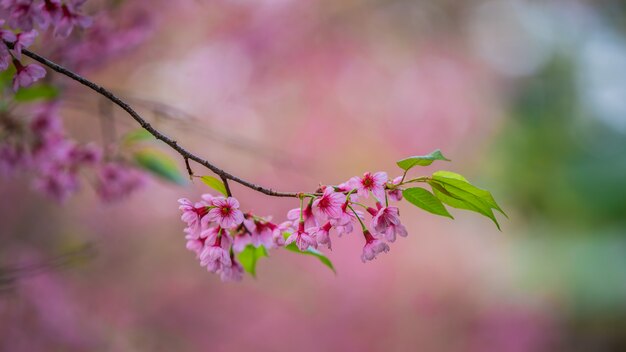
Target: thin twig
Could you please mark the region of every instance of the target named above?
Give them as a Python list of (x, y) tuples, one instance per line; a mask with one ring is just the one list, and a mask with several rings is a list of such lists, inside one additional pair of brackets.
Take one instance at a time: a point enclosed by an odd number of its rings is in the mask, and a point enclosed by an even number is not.
[(193, 181), (193, 178), (194, 174), (191, 168), (189, 163), (189, 159), (186, 157), (184, 157), (184, 159), (186, 167), (190, 180)]
[[(174, 140), (156, 129), (136, 112), (129, 104), (119, 98), (110, 91), (95, 83), (35, 53), (28, 50), (22, 50), (23, 54), (61, 74), (66, 76), (93, 90), (111, 101), (127, 112), (139, 125), (150, 133), (157, 139), (162, 141), (178, 153), (184, 158), (194, 161), (204, 166), (222, 178), (222, 179), (231, 180), (249, 188), (269, 196), (280, 197), (291, 197), (296, 198), (300, 192), (281, 192), (252, 183), (225, 171), (206, 160), (190, 152), (181, 146)], [(12, 49), (12, 43), (4, 43)]]

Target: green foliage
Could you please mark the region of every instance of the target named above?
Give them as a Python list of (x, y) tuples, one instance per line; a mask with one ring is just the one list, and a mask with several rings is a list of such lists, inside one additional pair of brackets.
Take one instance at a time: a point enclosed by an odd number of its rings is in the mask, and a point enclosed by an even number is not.
[(58, 89), (53, 86), (45, 84), (39, 84), (28, 87), (21, 88), (15, 93), (14, 97), (15, 101), (20, 102), (30, 102), (42, 100), (46, 101), (51, 100), (57, 97), (59, 93)]
[(500, 226), (493, 212), (494, 209), (506, 216), (506, 215), (495, 201), (490, 192), (483, 190), (472, 185), (461, 175), (447, 171), (438, 171), (433, 174), (431, 178), (427, 181), (432, 188), (436, 197), (444, 203), (454, 208), (470, 210), (481, 214), (491, 219), (500, 230)]
[(237, 259), (242, 266), (246, 272), (250, 273), (254, 277), (256, 277), (256, 265), (258, 260), (263, 257), (268, 257), (268, 252), (264, 246), (255, 247), (252, 245), (247, 245), (243, 251), (238, 254)]
[[(300, 251), (294, 242), (284, 247), (288, 250), (296, 253), (313, 256), (317, 258), (323, 264), (332, 270), (336, 274), (335, 268), (330, 260), (321, 252), (313, 248), (309, 248), (305, 251)], [(284, 233), (283, 235), (286, 239), (291, 235), (288, 233)]]
[(404, 170), (407, 171), (415, 166), (427, 166), (431, 165), (434, 161), (438, 160), (447, 161), (451, 161), (444, 156), (439, 149), (438, 149), (427, 155), (421, 156), (414, 156), (397, 161), (397, 165)]
[(154, 149), (142, 149), (134, 153), (134, 158), (137, 164), (141, 167), (159, 177), (165, 180), (179, 184), (185, 184), (186, 180), (178, 170), (176, 163), (166, 154)]
[(124, 135), (123, 139), (123, 143), (127, 145), (132, 145), (138, 142), (140, 142), (150, 140), (155, 140), (155, 137), (146, 130), (142, 128), (140, 128), (129, 132)]
[(202, 176), (201, 178), (202, 182), (225, 196), (228, 196), (225, 186), (222, 181), (214, 177), (210, 176)]
[(409, 188), (404, 190), (403, 193), (404, 198), (411, 203), (422, 209), (437, 215), (453, 218), (447, 210), (440, 200), (427, 190), (419, 187)]

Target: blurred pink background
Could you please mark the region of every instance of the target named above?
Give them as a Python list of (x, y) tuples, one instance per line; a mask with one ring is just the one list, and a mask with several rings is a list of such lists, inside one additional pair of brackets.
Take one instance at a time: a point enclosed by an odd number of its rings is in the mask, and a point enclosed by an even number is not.
[[(546, 73), (552, 62), (563, 55), (580, 64), (589, 52), (614, 53), (624, 49), (623, 7), (618, 2), (434, 1), (314, 1), (268, 0), (251, 2), (233, 1), (131, 2), (150, 23), (149, 35), (132, 50), (80, 73), (129, 99), (149, 120), (189, 149), (244, 179), (285, 191), (312, 191), (320, 182), (336, 184), (367, 171), (387, 171), (392, 177), (401, 174), (394, 161), (440, 148), (453, 161), (419, 170), (424, 175), (439, 169), (461, 172), (480, 187), (490, 189), (509, 215), (499, 232), (487, 218), (453, 209), (454, 220), (437, 217), (402, 203), (400, 212), (410, 235), (393, 243), (390, 252), (367, 264), (361, 262), (362, 239), (351, 235), (333, 241), (333, 251), (327, 253), (337, 269), (336, 275), (314, 259), (278, 249), (259, 261), (256, 280), (247, 276), (242, 283), (225, 284), (199, 266), (191, 253), (186, 250), (176, 199), (183, 197), (194, 199), (211, 190), (199, 182), (182, 187), (155, 180), (123, 203), (99, 204), (89, 186), (62, 206), (33, 193), (23, 179), (0, 183), (0, 259), (5, 267), (0, 284), (0, 349), (8, 351), (319, 351), (617, 351), (625, 347), (624, 221), (599, 219), (595, 226), (553, 221), (552, 213), (531, 214), (543, 201), (523, 203), (522, 180), (551, 173), (527, 160), (543, 153), (505, 147), (522, 137), (519, 116), (535, 116), (523, 94), (537, 91), (533, 82), (562, 82)], [(76, 104), (64, 105), (65, 124), (77, 139), (100, 139), (95, 127), (99, 97), (70, 82), (67, 93)], [(237, 185), (230, 185), (244, 208), (280, 221), (297, 201), (267, 197)], [(593, 37), (562, 36), (576, 28), (614, 39), (613, 47), (593, 49)], [(137, 128), (128, 116), (116, 110), (117, 128), (120, 133)], [(162, 103), (189, 114), (156, 113), (145, 100)], [(10, 268), (27, 267), (40, 262), (42, 267), (11, 274)], [(568, 103), (592, 96), (583, 92), (565, 99)], [(561, 130), (534, 123), (536, 132), (541, 128), (561, 135)], [(612, 57), (598, 61), (603, 68), (618, 59)], [(556, 208), (562, 209), (575, 198), (563, 198)], [(194, 164), (196, 174), (210, 174)], [(587, 201), (581, 208), (597, 206)]]

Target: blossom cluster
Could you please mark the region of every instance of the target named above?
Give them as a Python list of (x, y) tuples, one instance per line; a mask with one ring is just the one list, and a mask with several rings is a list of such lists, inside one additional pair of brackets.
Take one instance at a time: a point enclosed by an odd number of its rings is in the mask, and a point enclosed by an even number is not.
[(114, 201), (123, 198), (143, 185), (145, 177), (143, 173), (121, 161), (103, 159), (101, 148), (93, 144), (81, 144), (67, 137), (58, 113), (58, 104), (43, 104), (25, 114), (13, 113), (0, 113), (0, 176), (9, 177), (19, 172), (30, 172), (34, 174), (34, 187), (56, 200), (63, 201), (80, 189), (79, 173), (90, 169), (94, 175), (96, 192), (103, 201)]
[[(287, 220), (279, 224), (273, 223), (269, 219), (242, 212), (239, 207), (239, 202), (233, 197), (216, 197), (206, 193), (198, 203), (185, 198), (179, 200), (182, 221), (187, 225), (184, 231), (188, 249), (195, 253), (201, 264), (209, 271), (219, 274), (223, 281), (241, 280), (244, 270), (235, 258), (241, 252), (249, 245), (271, 249), (282, 247), (294, 243), (301, 252), (324, 246), (332, 250), (332, 237), (346, 235), (354, 232), (356, 226), (360, 225), (364, 243), (361, 259), (364, 262), (375, 259), (378, 254), (388, 252), (390, 248), (388, 243), (396, 241), (397, 236), (406, 237), (407, 231), (400, 221), (398, 207), (388, 205), (390, 200), (398, 201), (402, 199), (401, 185), (402, 177), (398, 177), (390, 181), (385, 172), (368, 173), (360, 177), (354, 177), (338, 186), (322, 185), (316, 194), (300, 194), (300, 207), (290, 210), (287, 214)], [(361, 202), (372, 195), (375, 206), (367, 206)], [(368, 222), (366, 214), (372, 215)]]
[(91, 18), (80, 14), (80, 8), (86, 0), (0, 0), (0, 71), (5, 71), (12, 62), (16, 70), (13, 80), (13, 88), (16, 92), (20, 87), (27, 87), (45, 76), (46, 72), (44, 68), (36, 64), (22, 64), (21, 59), (22, 50), (32, 45), (39, 33), (37, 29), (44, 31), (51, 27), (55, 36), (62, 37), (68, 37), (75, 27), (85, 28), (91, 25)]

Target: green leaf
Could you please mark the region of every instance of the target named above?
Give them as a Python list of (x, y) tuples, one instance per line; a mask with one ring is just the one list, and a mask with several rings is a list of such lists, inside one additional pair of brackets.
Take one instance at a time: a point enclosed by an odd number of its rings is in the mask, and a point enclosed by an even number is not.
[[(313, 256), (317, 258), (326, 266), (332, 270), (336, 275), (336, 271), (332, 263), (329, 258), (325, 256), (322, 252), (310, 247), (305, 251), (300, 251), (295, 242), (284, 247), (288, 250), (300, 254)], [(290, 234), (286, 232), (282, 234), (285, 238), (289, 238)]]
[(128, 145), (131, 145), (136, 143), (139, 142), (147, 140), (155, 140), (155, 137), (146, 130), (142, 128), (140, 128), (129, 132), (125, 134), (123, 138), (123, 142)]
[(458, 174), (446, 171), (440, 171), (433, 174), (432, 178), (428, 182), (432, 188), (436, 197), (444, 203), (455, 208), (468, 210), (477, 212), (491, 219), (500, 230), (499, 224), (492, 210), (493, 209), (497, 210), (506, 216), (489, 192), (478, 188), (472, 185), (462, 176)]
[(403, 194), (404, 198), (411, 203), (422, 209), (437, 215), (448, 217), (453, 219), (452, 215), (450, 214), (440, 200), (436, 198), (433, 194), (425, 189), (418, 187), (413, 188), (404, 189)]
[(179, 184), (185, 184), (186, 180), (180, 173), (176, 164), (168, 155), (153, 149), (145, 149), (135, 152), (134, 159), (138, 165), (163, 179)]
[(225, 196), (228, 196), (227, 190), (226, 190), (225, 186), (222, 181), (214, 177), (210, 176), (202, 176), (201, 178), (202, 182), (219, 192)]
[(1, 72), (0, 73), (0, 88), (11, 87), (13, 78), (16, 72), (15, 66), (11, 65), (5, 70)]
[(45, 84), (40, 84), (27, 87), (21, 88), (15, 93), (14, 97), (15, 101), (20, 102), (30, 102), (40, 100), (51, 100), (57, 97), (59, 93), (57, 88), (53, 86)]
[(433, 180), (437, 180), (453, 185), (477, 196), (488, 204), (490, 208), (494, 209), (507, 216), (504, 212), (499, 206), (496, 202), (491, 193), (487, 191), (474, 186), (469, 183), (462, 175), (447, 171), (436, 171), (432, 176)]
[(256, 265), (258, 260), (263, 257), (268, 257), (268, 252), (264, 246), (255, 247), (252, 245), (247, 245), (243, 251), (238, 254), (237, 259), (242, 266), (246, 272), (250, 273), (254, 277), (256, 277)]
[(439, 149), (438, 149), (427, 155), (421, 156), (414, 156), (397, 161), (397, 165), (401, 168), (406, 171), (417, 165), (422, 166), (428, 166), (432, 164), (435, 160), (451, 161), (444, 156)]

